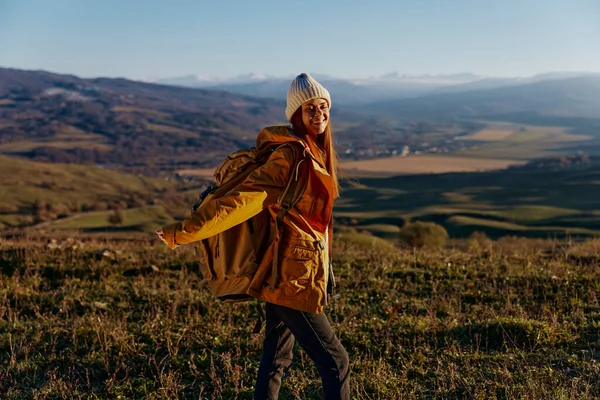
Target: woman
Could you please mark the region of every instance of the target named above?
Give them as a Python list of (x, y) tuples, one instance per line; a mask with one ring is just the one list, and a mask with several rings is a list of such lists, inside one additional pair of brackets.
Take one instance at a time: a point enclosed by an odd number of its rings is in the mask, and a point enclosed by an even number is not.
[[(277, 259), (276, 275), (268, 274), (269, 268), (259, 269), (247, 294), (266, 301), (266, 330), (261, 361), (258, 372), (255, 389), (255, 399), (277, 399), (283, 373), (291, 362), (295, 339), (315, 363), (322, 379), (325, 399), (349, 399), (349, 362), (347, 353), (333, 331), (323, 311), (334, 283), (330, 260), (332, 232), (332, 203), (339, 195), (337, 175), (337, 158), (334, 150), (330, 124), (331, 97), (328, 91), (308, 74), (302, 73), (296, 77), (289, 87), (285, 113), (292, 127), (269, 127), (262, 130), (257, 137), (257, 145), (297, 142), (305, 148), (306, 161), (294, 166), (294, 157), (289, 148), (274, 151), (267, 162), (256, 171), (227, 198), (222, 198), (192, 214), (183, 222), (164, 227), (156, 233), (171, 248), (212, 236), (255, 215), (266, 208), (274, 218), (278, 212), (277, 199), (293, 166), (296, 174), (308, 174), (308, 184), (300, 201), (285, 214)], [(271, 276), (276, 280), (274, 285), (268, 284)]]

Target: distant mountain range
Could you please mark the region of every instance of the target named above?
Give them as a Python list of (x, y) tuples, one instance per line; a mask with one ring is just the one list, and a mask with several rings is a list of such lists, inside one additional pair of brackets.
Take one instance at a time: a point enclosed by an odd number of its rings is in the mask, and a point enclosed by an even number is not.
[(553, 72), (535, 75), (531, 77), (511, 77), (499, 78), (487, 77), (457, 85), (452, 85), (439, 88), (434, 93), (445, 93), (454, 92), (454, 93), (478, 90), (491, 89), (499, 88), (509, 86), (515, 86), (545, 81), (559, 80), (572, 78), (594, 76), (600, 76), (598, 73), (584, 72)]
[[(259, 130), (266, 125), (286, 123), (284, 116), (285, 96), (290, 80), (273, 79), (252, 75), (238, 78), (238, 82), (198, 89), (120, 79), (82, 79), (72, 75), (61, 75), (43, 71), (28, 71), (0, 68), (0, 154), (23, 156), (41, 161), (92, 163), (105, 165), (152, 166), (159, 172), (170, 166), (209, 166), (234, 149), (251, 145)], [(371, 79), (350, 81), (313, 74), (331, 90), (333, 99), (332, 120), (336, 129), (338, 143), (348, 147), (384, 148), (405, 143), (408, 136), (415, 138), (432, 130), (412, 129), (420, 122), (453, 121), (468, 119), (491, 119), (536, 124), (547, 124), (600, 129), (600, 74), (563, 74), (555, 73), (526, 79), (502, 80), (485, 79), (469, 74), (438, 76), (404, 76), (393, 74)], [(401, 86), (407, 93), (413, 89), (413, 98), (397, 98)], [(232, 93), (224, 90), (244, 92), (248, 94)]]
[[(430, 74), (419, 75), (401, 74), (397, 72), (392, 72), (376, 77), (349, 79), (337, 78), (332, 76), (318, 73), (310, 73), (315, 79), (325, 81), (344, 81), (359, 85), (396, 82), (413, 83), (421, 83), (441, 85), (452, 85), (479, 80), (484, 78), (484, 77), (469, 73), (452, 74), (444, 75), (428, 75)], [(229, 78), (223, 77), (195, 75), (191, 75), (169, 78), (150, 78), (145, 80), (146, 82), (194, 87), (213, 87), (217, 85), (248, 84), (272, 81), (280, 81), (289, 83), (294, 79), (295, 75), (277, 76), (254, 73), (248, 73)]]
[(51, 161), (105, 164), (136, 164), (152, 163), (159, 165), (182, 163), (207, 163), (233, 149), (251, 144), (261, 128), (267, 125), (285, 122), (283, 100), (259, 99), (221, 91), (196, 89), (146, 83), (120, 79), (81, 79), (75, 76), (55, 74), (43, 71), (27, 71), (0, 68), (0, 153), (24, 156), (41, 161)]
[[(287, 123), (284, 112), (286, 101), (246, 96), (217, 90), (196, 89), (109, 78), (82, 79), (72, 75), (63, 75), (47, 72), (0, 68), (0, 154), (22, 156), (41, 161), (88, 163), (107, 165), (154, 165), (159, 172), (167, 166), (212, 165), (228, 153), (238, 148), (253, 145), (257, 134), (264, 126)], [(336, 121), (343, 124), (355, 124), (365, 120), (360, 114), (336, 108), (331, 112)], [(377, 129), (376, 122), (369, 129)]]
[[(556, 72), (540, 74), (530, 77), (509, 77), (503, 78), (487, 77), (469, 73), (442, 75), (412, 75), (393, 72), (381, 76), (361, 79), (344, 79), (316, 73), (311, 74), (325, 86), (331, 93), (337, 104), (344, 106), (358, 105), (375, 102), (411, 98), (440, 93), (455, 93), (522, 85), (530, 83), (596, 75), (588, 72)], [(230, 78), (208, 77), (192, 75), (173, 78), (157, 79), (153, 81), (157, 83), (189, 87), (215, 89), (257, 97), (281, 99), (285, 97), (290, 83), (295, 76), (278, 77), (252, 73)]]
[(416, 98), (374, 102), (359, 109), (382, 115), (392, 115), (399, 119), (450, 119), (463, 118), (502, 119), (517, 122), (580, 126), (592, 119), (594, 127), (600, 122), (600, 74), (591, 74), (582, 76), (563, 78), (555, 76), (545, 80), (532, 79), (520, 84), (502, 82), (501, 87), (474, 90), (473, 84), (468, 87), (472, 90), (464, 91), (450, 91), (422, 96)]
[[(477, 81), (484, 78), (473, 74), (435, 75), (403, 75), (396, 73), (391, 73), (376, 77), (361, 79), (343, 79), (316, 73), (310, 74), (327, 88), (338, 105), (362, 104), (385, 99), (407, 98), (426, 94), (438, 88)], [(290, 83), (295, 76), (276, 77), (259, 74), (247, 74), (231, 78), (207, 77), (191, 75), (180, 77), (151, 80), (156, 83), (190, 87), (222, 90), (257, 97), (282, 99), (286, 96)]]

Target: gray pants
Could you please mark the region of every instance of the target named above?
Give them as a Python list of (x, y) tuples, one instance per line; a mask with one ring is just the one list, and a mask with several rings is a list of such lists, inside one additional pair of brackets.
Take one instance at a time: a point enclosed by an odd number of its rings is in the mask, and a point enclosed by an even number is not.
[(321, 377), (325, 399), (349, 399), (349, 359), (346, 351), (334, 333), (328, 320), (324, 314), (309, 313), (270, 303), (266, 303), (266, 330), (261, 361), (258, 372), (255, 388), (255, 399), (277, 399), (284, 371), (291, 363), (293, 355), (292, 351), (295, 340), (315, 363)]

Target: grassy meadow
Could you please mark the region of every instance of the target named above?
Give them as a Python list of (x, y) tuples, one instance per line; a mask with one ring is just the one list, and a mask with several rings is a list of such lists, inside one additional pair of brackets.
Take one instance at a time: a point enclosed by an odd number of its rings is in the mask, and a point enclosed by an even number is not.
[[(590, 164), (556, 170), (516, 168), (478, 172), (470, 171), (500, 168), (581, 141), (566, 131), (498, 124), (474, 133), (468, 140), (480, 145), (446, 157), (436, 156), (405, 157), (406, 162), (439, 166), (438, 173), (389, 176), (404, 172), (379, 160), (388, 171), (376, 170), (345, 183), (342, 197), (335, 206), (334, 267), (339, 285), (327, 313), (351, 357), (352, 399), (567, 399), (600, 398), (600, 264), (598, 235), (600, 231), (600, 167), (593, 156)], [(215, 299), (200, 275), (191, 246), (170, 251), (151, 234), (154, 229), (181, 217), (201, 189), (191, 185), (86, 166), (37, 163), (0, 156), (0, 228), (8, 228), (0, 242), (0, 399), (251, 399), (264, 334), (251, 334), (258, 312), (255, 303), (224, 304)], [(296, 347), (294, 361), (286, 376), (280, 399), (321, 399), (319, 375), (306, 354)], [(408, 221), (430, 221), (444, 226), (453, 239), (443, 248), (407, 248), (397, 243), (400, 228)], [(27, 229), (10, 230), (24, 221), (32, 223)], [(145, 110), (122, 108), (121, 114), (134, 114)], [(79, 132), (71, 131), (62, 140), (75, 140)], [(119, 208), (119, 224), (109, 222)], [(159, 131), (169, 128), (155, 123), (151, 128)]]
[(19, 209), (27, 206), (31, 207), (36, 200), (43, 200), (47, 202), (65, 204), (78, 202), (91, 204), (103, 198), (118, 197), (124, 198), (130, 193), (144, 194), (164, 191), (174, 186), (169, 182), (159, 179), (127, 174), (104, 168), (73, 164), (56, 164), (35, 162), (20, 158), (0, 156), (0, 176), (2, 183), (0, 190), (0, 207)]
[(474, 173), (450, 173), (446, 174), (401, 176), (386, 178), (360, 178), (346, 184), (342, 197), (336, 206), (335, 213), (338, 221), (359, 229), (365, 229), (384, 236), (394, 232), (407, 221), (429, 221), (443, 225), (451, 236), (466, 238), (474, 231), (484, 232), (489, 236), (498, 238), (507, 235), (514, 235), (535, 237), (594, 236), (600, 234), (600, 213), (597, 200), (600, 195), (600, 167), (593, 162), (588, 166), (559, 170), (526, 170), (520, 169)]
[[(153, 231), (155, 226), (172, 221), (174, 215), (179, 216), (189, 209), (189, 205), (198, 193), (180, 193), (178, 183), (174, 181), (121, 172), (109, 169), (84, 165), (41, 163), (19, 158), (0, 156), (0, 229), (25, 230), (31, 232), (48, 231), (99, 231), (103, 230), (136, 231)], [(124, 218), (119, 224), (111, 224), (108, 219), (119, 208)]]
[[(598, 102), (591, 101), (595, 80), (585, 90), (558, 91), (575, 106), (534, 95), (525, 97), (509, 88), (497, 90), (498, 101), (464, 93), (464, 102), (449, 92), (430, 104), (431, 98), (380, 103), (371, 117), (366, 103), (356, 111), (332, 110), (341, 156), (363, 158), (378, 154), (395, 154), (410, 146), (409, 156), (342, 162), (348, 176), (334, 210), (333, 266), (338, 284), (326, 313), (350, 356), (352, 399), (600, 399), (600, 139), (598, 119), (592, 118)], [(228, 93), (110, 79), (83, 80), (76, 77), (0, 68), (4, 84), (0, 102), (0, 399), (224, 399), (252, 399), (264, 332), (251, 333), (259, 314), (256, 302), (233, 304), (219, 303), (202, 278), (192, 246), (170, 251), (152, 231), (185, 216), (212, 174), (214, 163), (231, 150), (252, 143), (259, 128), (282, 122), (284, 102)], [(280, 399), (321, 399), (320, 379), (311, 359), (296, 345), (293, 364), (286, 374)], [(418, 227), (433, 233), (424, 247), (408, 247), (406, 228)], [(546, 156), (562, 156), (564, 162), (523, 165)], [(586, 152), (585, 162), (571, 162), (566, 155)], [(456, 119), (455, 115), (474, 115), (482, 119)], [(486, 116), (514, 121), (485, 120)]]
[(540, 157), (557, 156), (565, 153), (565, 149), (582, 151), (598, 142), (597, 133), (581, 134), (564, 127), (536, 126), (490, 121), (478, 121), (486, 124), (483, 129), (456, 139), (469, 142), (472, 147), (443, 155), (423, 155), (364, 161), (358, 161), (354, 168), (345, 170), (349, 180), (335, 210), (338, 220), (352, 227), (369, 231), (381, 236), (394, 237), (407, 221), (428, 221), (443, 225), (453, 237), (466, 238), (476, 230), (495, 238), (511, 235), (545, 238), (572, 236), (589, 237), (600, 234), (600, 210), (596, 200), (599, 196), (600, 168), (597, 157), (591, 157), (590, 164), (557, 168), (519, 168), (524, 162)]
[[(175, 221), (172, 216), (168, 214), (162, 206), (150, 206), (148, 207), (134, 208), (121, 211), (122, 220), (118, 225), (117, 229), (125, 231), (130, 230), (136, 230), (148, 232), (153, 232), (157, 226), (163, 226)], [(89, 232), (96, 231), (103, 231), (111, 226), (110, 217), (114, 215), (114, 211), (99, 211), (84, 213), (68, 218), (58, 220), (45, 225), (54, 231), (59, 230), (69, 231), (74, 230), (81, 230)]]
[[(73, 126), (59, 123), (55, 123), (54, 125), (57, 132), (54, 136), (45, 140), (38, 140), (16, 139), (0, 144), (0, 153), (7, 154), (28, 152), (41, 147), (47, 147), (61, 149), (97, 149), (103, 151), (111, 150), (115, 146), (106, 143), (106, 138), (101, 135), (87, 132)], [(0, 122), (0, 128), (10, 127), (9, 122), (4, 125)]]
[(481, 158), (457, 156), (433, 155), (413, 155), (415, 156), (400, 157), (400, 156), (377, 159), (371, 159), (356, 161), (346, 161), (341, 163), (341, 167), (350, 175), (355, 177), (384, 176), (390, 176), (414, 174), (435, 174), (453, 172), (472, 172), (504, 169), (512, 165), (521, 165), (525, 162), (521, 160), (501, 159)]
[[(350, 354), (352, 399), (513, 399), (578, 399), (600, 397), (600, 302), (599, 241), (580, 243), (519, 239), (486, 240), (457, 243), (444, 249), (400, 249), (377, 237), (345, 232), (336, 234), (334, 265), (339, 283), (334, 300), (327, 311), (335, 330)], [(3, 242), (0, 246), (0, 393), (1, 399), (250, 399), (260, 356), (262, 335), (250, 333), (258, 315), (254, 303), (224, 304), (215, 299), (200, 276), (190, 247), (171, 251), (154, 240), (130, 241), (70, 241), (46, 243), (23, 239)], [(311, 361), (296, 347), (292, 367), (286, 375), (280, 399), (320, 399), (320, 381)]]
[(484, 125), (484, 129), (462, 136), (457, 136), (456, 132), (449, 131), (439, 137), (443, 139), (450, 139), (469, 144), (465, 149), (453, 150), (443, 154), (412, 154), (406, 157), (397, 156), (355, 161), (342, 161), (342, 166), (348, 175), (355, 177), (388, 177), (396, 175), (423, 174), (434, 174), (458, 172), (476, 172), (496, 170), (521, 165), (532, 159), (563, 154), (566, 147), (572, 152), (584, 151), (591, 145), (599, 145), (596, 131), (589, 134), (573, 133), (568, 127), (561, 127), (524, 125), (506, 122), (486, 121), (475, 121)]
[(590, 144), (598, 144), (598, 132), (591, 131), (586, 134), (576, 133), (570, 128), (558, 126), (538, 126), (518, 124), (506, 122), (486, 121), (478, 121), (487, 124), (485, 128), (472, 134), (460, 137), (459, 140), (472, 142), (477, 144), (467, 149), (457, 151), (452, 154), (458, 157), (466, 157), (519, 160), (529, 160), (535, 158), (546, 157), (564, 153), (564, 148), (570, 148), (569, 152), (585, 151)]

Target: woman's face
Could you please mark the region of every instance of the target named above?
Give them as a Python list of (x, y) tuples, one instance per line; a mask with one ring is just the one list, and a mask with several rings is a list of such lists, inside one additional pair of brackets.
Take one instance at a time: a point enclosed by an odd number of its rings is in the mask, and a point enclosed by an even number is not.
[(319, 98), (306, 101), (301, 107), (302, 113), (302, 120), (308, 134), (316, 137), (324, 132), (329, 122), (329, 109), (328, 102), (324, 99)]

